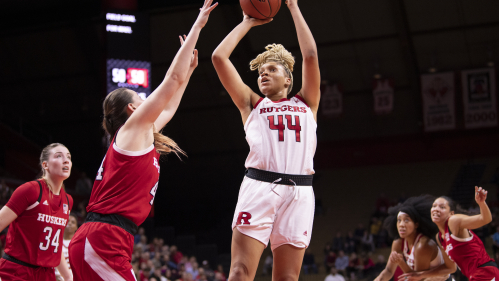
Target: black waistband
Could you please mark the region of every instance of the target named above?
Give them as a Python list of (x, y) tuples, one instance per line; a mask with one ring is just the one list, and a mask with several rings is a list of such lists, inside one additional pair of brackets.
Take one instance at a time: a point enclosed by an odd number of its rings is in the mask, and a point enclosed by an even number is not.
[[(266, 171), (252, 168), (248, 168), (245, 173), (246, 177), (257, 180), (267, 182), (284, 185), (310, 186), (312, 187), (313, 175), (298, 175), (284, 174)], [(278, 181), (278, 179), (282, 179)]]
[(138, 227), (135, 223), (128, 219), (122, 216), (115, 214), (102, 214), (91, 212), (89, 212), (86, 217), (86, 222), (99, 222), (106, 223), (117, 226), (123, 229), (133, 235), (137, 234), (138, 228)]
[(40, 266), (33, 265), (19, 260), (5, 253), (4, 253), (2, 257), (4, 259), (15, 263), (20, 265), (32, 268), (40, 268)]
[(498, 268), (499, 268), (496, 262), (492, 261), (490, 261), (486, 263), (479, 266), (478, 266), (479, 268), (488, 266), (492, 266)]

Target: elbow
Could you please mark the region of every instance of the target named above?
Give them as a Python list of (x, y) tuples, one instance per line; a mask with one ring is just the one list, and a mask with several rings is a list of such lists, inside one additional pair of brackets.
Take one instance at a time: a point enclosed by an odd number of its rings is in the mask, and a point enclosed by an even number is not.
[(178, 85), (179, 87), (184, 83), (185, 79), (185, 77), (177, 73), (173, 72), (167, 76), (165, 80), (169, 80), (174, 83)]
[(309, 60), (317, 60), (318, 58), (318, 54), (316, 49), (311, 49), (313, 50), (308, 50), (303, 53), (303, 59), (304, 61)]
[(219, 64), (223, 59), (221, 55), (215, 50), (213, 53), (211, 59), (212, 57), (212, 63), (215, 65)]

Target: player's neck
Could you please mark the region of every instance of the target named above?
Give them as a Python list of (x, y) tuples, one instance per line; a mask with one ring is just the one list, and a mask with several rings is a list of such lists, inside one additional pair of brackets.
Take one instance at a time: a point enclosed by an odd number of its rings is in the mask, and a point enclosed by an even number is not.
[(64, 233), (63, 239), (66, 240), (71, 240), (73, 238), (74, 234), (75, 233), (70, 234)]
[(48, 175), (45, 177), (44, 178), (49, 188), (52, 192), (55, 195), (59, 195), (62, 187), (63, 181), (63, 179), (59, 179), (53, 178)]
[(279, 101), (279, 100), (287, 98), (286, 89), (284, 89), (280, 92), (279, 92), (272, 94), (268, 93), (270, 94), (264, 95), (272, 101)]
[(409, 248), (412, 248), (413, 244), (414, 245), (416, 238), (418, 235), (418, 234), (415, 230), (412, 234), (407, 237), (406, 236), (406, 240), (408, 244)]

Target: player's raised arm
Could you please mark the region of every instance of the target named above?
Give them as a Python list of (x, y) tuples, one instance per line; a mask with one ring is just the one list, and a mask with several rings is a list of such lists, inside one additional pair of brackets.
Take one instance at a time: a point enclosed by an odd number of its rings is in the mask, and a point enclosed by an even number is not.
[[(186, 79), (180, 87), (173, 96), (154, 124), (156, 129), (159, 131), (170, 121), (178, 108), (179, 105), (189, 81), (190, 78), (195, 69), (198, 65), (198, 52), (195, 48), (193, 54), (191, 58), (189, 70)], [(184, 34), (183, 39), (180, 35), (180, 40), (181, 46), (184, 44), (186, 37)]]
[(487, 197), (487, 191), (481, 187), (475, 186), (475, 199), (480, 209), (480, 214), (471, 216), (457, 214), (449, 218), (449, 226), (453, 232), (458, 233), (464, 229), (476, 229), (481, 227), (491, 222), (492, 220), (492, 215), (490, 209), (485, 201)]
[(201, 30), (206, 25), (210, 13), (219, 3), (212, 4), (213, 0), (205, 0), (198, 16), (187, 37), (185, 42), (177, 53), (163, 81), (149, 97), (143, 103), (140, 107), (135, 107), (131, 103), (128, 110), (133, 113), (123, 126), (118, 140), (122, 149), (134, 151), (144, 149), (150, 145), (150, 141), (149, 137), (144, 137), (142, 144), (137, 145), (137, 141), (131, 136), (144, 135), (148, 135), (147, 132), (152, 129), (152, 126), (164, 109), (186, 80), (190, 69), (192, 55)]
[(301, 51), (303, 58), (302, 81), (302, 88), (299, 93), (302, 96), (313, 111), (316, 118), (316, 116), (320, 99), (320, 72), (319, 68), (317, 47), (312, 34), (298, 6), (298, 0), (287, 0), (286, 3), (291, 13), (294, 22)]
[(251, 18), (245, 14), (244, 15), (243, 21), (230, 32), (214, 51), (212, 57), (212, 61), (219, 77), (223, 85), (240, 111), (244, 124), (251, 111), (252, 107), (260, 97), (250, 89), (242, 80), (236, 69), (229, 58), (233, 51), (240, 41), (252, 27), (270, 22), (273, 19), (261, 20)]

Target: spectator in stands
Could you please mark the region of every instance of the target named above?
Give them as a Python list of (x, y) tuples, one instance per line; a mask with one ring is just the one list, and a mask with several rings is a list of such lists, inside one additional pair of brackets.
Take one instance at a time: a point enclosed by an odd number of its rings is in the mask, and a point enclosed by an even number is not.
[(345, 250), (344, 240), (342, 235), (341, 231), (338, 231), (333, 239), (333, 241), (332, 250), (337, 252), (341, 250)]
[(317, 266), (315, 263), (315, 258), (310, 248), (307, 248), (304, 255), (303, 261), (303, 265), (302, 265), (304, 272), (304, 274), (314, 273), (317, 274), (318, 272)]
[(91, 194), (92, 188), (92, 181), (87, 176), (85, 172), (82, 172), (79, 179), (76, 181), (75, 190), (76, 194), (81, 195), (88, 196)]
[(208, 261), (207, 260), (203, 260), (202, 264), (204, 271), (204, 273), (207, 279), (211, 281), (214, 279), (214, 272), (211, 268)]
[(263, 267), (262, 272), (263, 275), (267, 275), (272, 273), (273, 263), (273, 257), (271, 252), (265, 259)]
[(363, 277), (369, 276), (373, 270), (373, 269), (375, 265), (372, 259), (371, 260), (372, 253), (370, 252), (368, 253), (362, 253), (361, 256), (361, 263), (363, 267), (362, 271), (363, 275)]
[(331, 249), (325, 259), (325, 264), (326, 272), (330, 272), (330, 269), (333, 267), (335, 267), (336, 258), (337, 258), (336, 254)]
[(203, 273), (204, 274), (200, 274), (198, 280), (199, 281), (208, 281), (207, 276)]
[(142, 235), (140, 241), (136, 246), (141, 248), (142, 252), (147, 252), (149, 251), (149, 247), (147, 243), (147, 239), (146, 235)]
[(365, 276), (367, 279), (368, 280), (373, 280), (386, 268), (386, 264), (385, 257), (382, 255), (378, 255), (377, 260), (377, 261), (372, 268), (369, 273)]
[(220, 272), (216, 272), (214, 277), (214, 281), (226, 281), (226, 279), (222, 273)]
[(78, 225), (82, 225), (85, 221), (87, 215), (86, 208), (88, 204), (88, 202), (86, 201), (81, 201), (78, 205), (78, 207), (76, 211), (76, 213), (78, 221)]
[(180, 262), (183, 256), (183, 255), (179, 250), (178, 252), (177, 246), (173, 245), (170, 248), (170, 260), (176, 264), (178, 265)]
[(366, 230), (365, 232), (364, 230), (364, 234), (361, 240), (362, 250), (366, 252), (374, 252), (375, 248), (373, 235)]
[(349, 254), (356, 251), (360, 242), (358, 242), (352, 231), (348, 231), (347, 235), (344, 240), (344, 245), (343, 250), (348, 254)]
[(496, 227), (496, 231), (492, 236), (492, 245), (494, 256), (495, 257), (498, 252), (499, 248), (499, 226)]
[(214, 271), (216, 276), (217, 273), (220, 273), (222, 275), (223, 279), (227, 279), (223, 268), (222, 264), (218, 264), (217, 267), (218, 268)]
[(150, 277), (148, 281), (158, 281), (158, 279), (157, 279), (153, 276), (154, 277)]
[(355, 252), (354, 252), (350, 254), (350, 255), (348, 263), (346, 270), (347, 276), (350, 280), (356, 280), (358, 275), (358, 271), (362, 265), (361, 266), (360, 261)]
[(151, 269), (152, 268), (147, 267), (145, 268), (144, 269), (139, 271), (139, 281), (149, 281), (149, 278), (151, 274), (150, 275)]
[(380, 194), (376, 201), (376, 208), (375, 213), (374, 215), (378, 217), (386, 217), (388, 214), (388, 209), (391, 205), (391, 203), (389, 199), (384, 193), (380, 193)]
[(145, 235), (145, 231), (143, 227), (139, 227), (137, 234), (134, 235), (134, 244), (138, 244), (140, 242), (141, 236)]
[(373, 216), (371, 219), (371, 224), (369, 228), (370, 233), (373, 235), (373, 238), (375, 242), (378, 240), (378, 236), (380, 231), (382, 227), (382, 221), (376, 217)]
[(9, 200), (12, 193), (12, 189), (7, 185), (5, 179), (2, 179), (0, 183), (0, 203), (1, 205), (5, 205), (8, 201)]
[(340, 250), (338, 254), (338, 256), (335, 262), (335, 266), (338, 272), (342, 274), (344, 275), (342, 276), (347, 276), (346, 273), (346, 269), (349, 263), (349, 259), (348, 256), (345, 255), (344, 251)]
[(365, 229), (366, 230), (362, 223), (359, 223), (357, 227), (354, 231), (354, 237), (356, 244), (356, 245), (360, 245), (360, 242), (364, 234)]
[(157, 280), (157, 281), (161, 281), (161, 277), (162, 277), (161, 273), (161, 269), (159, 268), (155, 268), (153, 272), (153, 275), (152, 273), (149, 280), (151, 280), (153, 278)]
[(329, 269), (330, 274), (326, 276), (325, 280), (323, 281), (345, 281), (345, 279), (342, 275), (338, 274), (338, 272), (336, 268), (335, 267), (331, 267), (330, 271)]
[(195, 279), (198, 277), (199, 271), (199, 267), (197, 262), (196, 261), (192, 261), (194, 262), (191, 262), (191, 270), (187, 272), (190, 272), (192, 275), (194, 280)]

